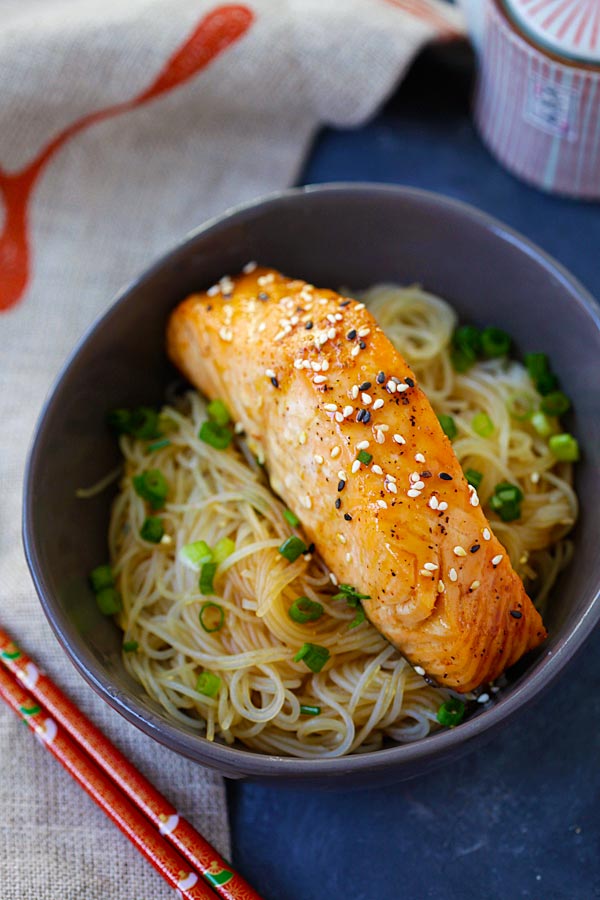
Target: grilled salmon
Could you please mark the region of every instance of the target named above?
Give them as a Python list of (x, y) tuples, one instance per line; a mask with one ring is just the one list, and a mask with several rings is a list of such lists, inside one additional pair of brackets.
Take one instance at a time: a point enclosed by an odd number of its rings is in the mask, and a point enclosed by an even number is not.
[(467, 483), (455, 454), (413, 372), (379, 327), (364, 304), (270, 270), (249, 266), (239, 277), (223, 279), (205, 293), (191, 295), (172, 312), (167, 333), (168, 354), (177, 367), (209, 398), (221, 398), (246, 432), (250, 446), (265, 463), (272, 488), (300, 518), (303, 529), (337, 579), (370, 596), (362, 602), (368, 619), (418, 669), (441, 685), (463, 693), (491, 681), (546, 637), (544, 625), (482, 510), (476, 490)]

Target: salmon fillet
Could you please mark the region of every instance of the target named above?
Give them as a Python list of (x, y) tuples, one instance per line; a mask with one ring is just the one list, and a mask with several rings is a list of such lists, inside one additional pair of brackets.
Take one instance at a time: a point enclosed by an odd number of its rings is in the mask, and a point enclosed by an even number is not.
[[(476, 491), (468, 485), (451, 445), (410, 368), (379, 327), (364, 304), (259, 267), (233, 279), (226, 277), (207, 292), (190, 296), (175, 309), (168, 324), (167, 351), (174, 364), (209, 398), (221, 398), (246, 432), (251, 449), (265, 462), (272, 488), (300, 518), (303, 529), (337, 579), (370, 596), (362, 602), (368, 619), (409, 661), (441, 685), (464, 693), (492, 680), (547, 636), (543, 623), (481, 509)], [(360, 449), (372, 457), (358, 460)]]

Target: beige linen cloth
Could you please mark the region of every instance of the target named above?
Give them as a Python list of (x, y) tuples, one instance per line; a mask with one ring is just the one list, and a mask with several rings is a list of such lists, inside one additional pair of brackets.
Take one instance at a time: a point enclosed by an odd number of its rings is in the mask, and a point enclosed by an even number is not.
[[(354, 126), (368, 118), (392, 90), (420, 47), (432, 38), (450, 39), (463, 29), (457, 12), (437, 0), (253, 0), (235, 5), (203, 0), (4, 0), (0, 5), (0, 423), (0, 622), (224, 855), (231, 852), (222, 779), (162, 748), (133, 728), (94, 695), (64, 656), (42, 614), (24, 563), (20, 537), (21, 491), (25, 454), (42, 401), (67, 353), (92, 320), (107, 307), (114, 292), (199, 223), (231, 205), (293, 182), (312, 138), (320, 125)], [(0, 705), (0, 900), (152, 900), (170, 896), (169, 888), (8, 710)]]

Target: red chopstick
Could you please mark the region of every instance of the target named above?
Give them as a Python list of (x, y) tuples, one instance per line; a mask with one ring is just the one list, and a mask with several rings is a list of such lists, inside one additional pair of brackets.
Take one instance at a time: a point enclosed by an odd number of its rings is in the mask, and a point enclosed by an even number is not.
[[(134, 838), (130, 828), (140, 822), (151, 831), (151, 848), (159, 839), (179, 859), (183, 856), (189, 865), (178, 868), (185, 874), (190, 864), (223, 900), (263, 900), (260, 896), (191, 825), (173, 807), (160, 793), (125, 757), (108, 739), (13, 642), (0, 627), (0, 662), (16, 676), (54, 719), (51, 729), (57, 727), (59, 741), (46, 742), (46, 746), (84, 787), (157, 868), (162, 864), (160, 856), (156, 863), (142, 843), (141, 832)], [(94, 761), (92, 773), (107, 782), (120, 798), (120, 809), (127, 803), (127, 814), (122, 824), (112, 810), (112, 803), (108, 807), (95, 795), (93, 784), (89, 785), (80, 777), (72, 760), (80, 761), (87, 754)], [(34, 730), (43, 735), (44, 712), (24, 713), (22, 707), (30, 709), (36, 705), (19, 686), (1, 669), (0, 693)], [(183, 893), (184, 897), (196, 898), (214, 896), (202, 885), (200, 893)], [(15, 689), (19, 689), (26, 699), (15, 706)], [(171, 877), (164, 867), (159, 869), (169, 881)], [(62, 747), (67, 747), (66, 755), (62, 753)], [(167, 841), (180, 852), (173, 851)], [(130, 798), (132, 805), (120, 792)], [(165, 840), (156, 834), (156, 828)], [(140, 812), (150, 820), (151, 826)]]

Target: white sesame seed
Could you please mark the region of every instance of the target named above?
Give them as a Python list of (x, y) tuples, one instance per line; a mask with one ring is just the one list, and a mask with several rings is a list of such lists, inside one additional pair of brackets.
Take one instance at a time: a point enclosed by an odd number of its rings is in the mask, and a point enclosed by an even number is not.
[(316, 375), (313, 379), (313, 383), (317, 384), (321, 384), (325, 382), (327, 380), (327, 376), (323, 375)]
[(226, 342), (231, 342), (233, 338), (232, 330), (224, 327), (221, 327), (219, 331), (219, 335), (222, 340)]
[(342, 533), (338, 533), (337, 535), (337, 539), (339, 543), (343, 545), (347, 543), (346, 538)]
[(362, 338), (368, 336), (370, 333), (371, 329), (367, 327), (363, 327), (358, 330), (358, 336)]
[(440, 567), (436, 564), (432, 563), (428, 562), (429, 563), (425, 563), (423, 567), (426, 569), (430, 571), (434, 571), (438, 569)]
[(379, 429), (375, 429), (375, 438), (377, 443), (382, 445), (385, 441), (385, 433)]
[(273, 339), (275, 342), (279, 342), (283, 337), (285, 337), (288, 332), (285, 330), (281, 330), (283, 331), (278, 332)]
[(324, 463), (324, 458), (323, 456), (319, 454), (315, 454), (314, 459), (316, 463), (320, 465)]
[(311, 368), (311, 364), (309, 360), (303, 360), (302, 363), (302, 367), (307, 370), (308, 370)]
[(476, 580), (471, 583), (469, 590), (473, 591), (477, 589), (480, 585), (480, 581)]
[(306, 432), (302, 431), (298, 436), (298, 443), (303, 446), (306, 442)]
[(274, 276), (272, 272), (260, 277), (257, 280), (258, 285), (263, 286), (270, 284), (274, 281)]
[(365, 304), (363, 303), (357, 303), (354, 308), (356, 311), (361, 310), (365, 308)]
[(299, 317), (296, 315), (290, 319), (290, 324), (293, 326), (297, 325), (299, 321)]
[(340, 455), (341, 451), (339, 446), (334, 446), (330, 452), (331, 458), (336, 458)]
[(349, 552), (348, 551), (345, 555), (345, 559), (346, 563), (350, 563), (352, 560), (352, 554)]
[(387, 504), (385, 500), (379, 499), (378, 501), (377, 499), (377, 504), (380, 508), (384, 509), (387, 508)]
[(477, 699), (477, 703), (483, 704), (488, 702), (490, 698), (488, 694), (486, 693), (482, 693)]
[(483, 529), (482, 533), (484, 540), (489, 541), (491, 538), (491, 534), (488, 528), (487, 527)]
[(396, 484), (392, 482), (386, 481), (385, 484), (386, 489), (390, 492), (395, 494), (397, 493), (397, 489)]
[(384, 405), (384, 401), (382, 398), (378, 398), (373, 404), (373, 410), (377, 410), (383, 407)]
[(335, 339), (337, 333), (335, 328), (330, 328), (327, 333), (327, 337), (331, 340)]
[(326, 318), (331, 324), (335, 324), (336, 320), (335, 315), (331, 313), (329, 314), (327, 314)]
[(336, 322), (339, 322), (343, 320), (343, 316), (341, 313), (337, 313), (336, 312), (335, 317)]
[(257, 330), (260, 333), (264, 332), (266, 329), (266, 321), (265, 323), (264, 321), (260, 323)]
[(413, 483), (419, 481), (420, 479), (419, 473), (415, 472), (414, 472), (409, 475), (409, 479), (411, 483)]
[(160, 543), (164, 545), (168, 545), (172, 543), (173, 540), (171, 536), (167, 534), (163, 534), (162, 538), (160, 539)]
[(416, 498), (420, 496), (421, 492), (418, 490), (413, 489), (409, 489), (407, 492), (407, 496), (411, 498)]
[(254, 271), (257, 267), (257, 263), (254, 261), (250, 261), (244, 266), (242, 270), (244, 274), (249, 274)]
[(358, 399), (359, 389), (357, 385), (354, 385), (351, 390), (351, 395), (352, 399)]
[(396, 388), (397, 392), (401, 393), (407, 391), (410, 387), (404, 383), (398, 383)]
[(382, 432), (387, 433), (389, 430), (389, 425), (385, 424), (386, 423), (382, 423), (375, 426), (376, 428), (381, 430)]
[(345, 472), (343, 470), (339, 470), (337, 474), (339, 480), (343, 481), (347, 481), (347, 477)]
[(386, 386), (387, 390), (391, 393), (395, 393), (397, 389), (396, 383), (391, 380), (387, 382)]
[(367, 440), (362, 440), (356, 444), (356, 449), (359, 450), (364, 450), (368, 449), (369, 445), (369, 441)]
[(437, 589), (438, 593), (442, 593), (445, 592), (445, 586), (444, 582), (440, 579), (438, 582)]
[(448, 503), (445, 501), (441, 501), (438, 506), (438, 510), (442, 512), (446, 511), (448, 508)]
[(455, 546), (453, 551), (456, 556), (461, 557), (466, 557), (467, 555), (466, 550), (465, 552), (464, 548), (459, 545), (458, 545), (456, 546)]
[(324, 372), (328, 370), (329, 368), (329, 363), (327, 359), (324, 359), (321, 364), (321, 370)]
[(334, 416), (335, 420), (339, 423), (341, 423), (344, 421), (344, 417), (343, 413), (339, 412), (336, 412)]
[(362, 402), (366, 405), (368, 405), (372, 403), (372, 397), (367, 393), (363, 393), (362, 392), (361, 397)]
[(312, 370), (316, 373), (321, 371), (322, 366), (320, 362), (311, 361), (310, 365)]
[(358, 472), (361, 466), (360, 460), (356, 460), (352, 463), (351, 472), (354, 473)]
[(432, 495), (428, 503), (428, 506), (434, 510), (438, 509), (438, 500), (436, 496)]
[(218, 284), (211, 286), (207, 291), (207, 295), (211, 297), (215, 296), (219, 293), (221, 289), (219, 285)]
[(405, 439), (400, 435), (398, 434), (393, 434), (393, 439), (397, 444), (402, 445), (406, 443)]
[(494, 556), (491, 561), (493, 566), (495, 567), (495, 566), (499, 565), (503, 558), (503, 554), (499, 554), (495, 556)]
[(244, 427), (242, 423), (241, 422), (237, 422), (234, 427), (234, 431), (236, 434), (240, 434), (244, 432)]
[(371, 468), (372, 472), (377, 475), (382, 475), (383, 471), (381, 467), (377, 464), (373, 464)]
[(452, 582), (456, 582), (458, 578), (458, 574), (454, 568), (450, 568), (449, 573), (449, 577)]
[(269, 378), (275, 378), (276, 374), (274, 370), (270, 369), (266, 369), (265, 372), (265, 376)]
[(333, 403), (326, 403), (323, 408), (327, 411), (330, 412), (335, 412), (337, 409), (337, 405)]
[(420, 463), (425, 463), (425, 456), (421, 453), (417, 453), (414, 458), (416, 459), (414, 460)]
[(330, 571), (329, 576), (329, 577), (333, 585), (336, 586), (338, 585), (338, 580), (334, 573)]
[(535, 484), (539, 483), (540, 479), (540, 473), (538, 472), (532, 472), (530, 476), (530, 479), (533, 484)]
[(425, 674), (425, 669), (420, 666), (415, 666), (414, 669), (415, 673), (419, 675), (420, 676), (424, 676)]
[(394, 476), (390, 474), (388, 474), (385, 476), (388, 481), (395, 483), (397, 482), (397, 478)]
[(425, 485), (425, 484), (421, 479), (413, 483), (413, 488), (416, 490), (422, 491), (424, 489)]
[(303, 504), (306, 509), (311, 509), (312, 507), (312, 500), (310, 496), (306, 495), (303, 501)]
[(470, 494), (470, 503), (473, 507), (477, 507), (480, 501), (476, 489), (472, 485), (468, 485)]
[(352, 348), (351, 352), (351, 356), (354, 357), (355, 357), (359, 354), (360, 350), (360, 348), (357, 344), (356, 346)]

